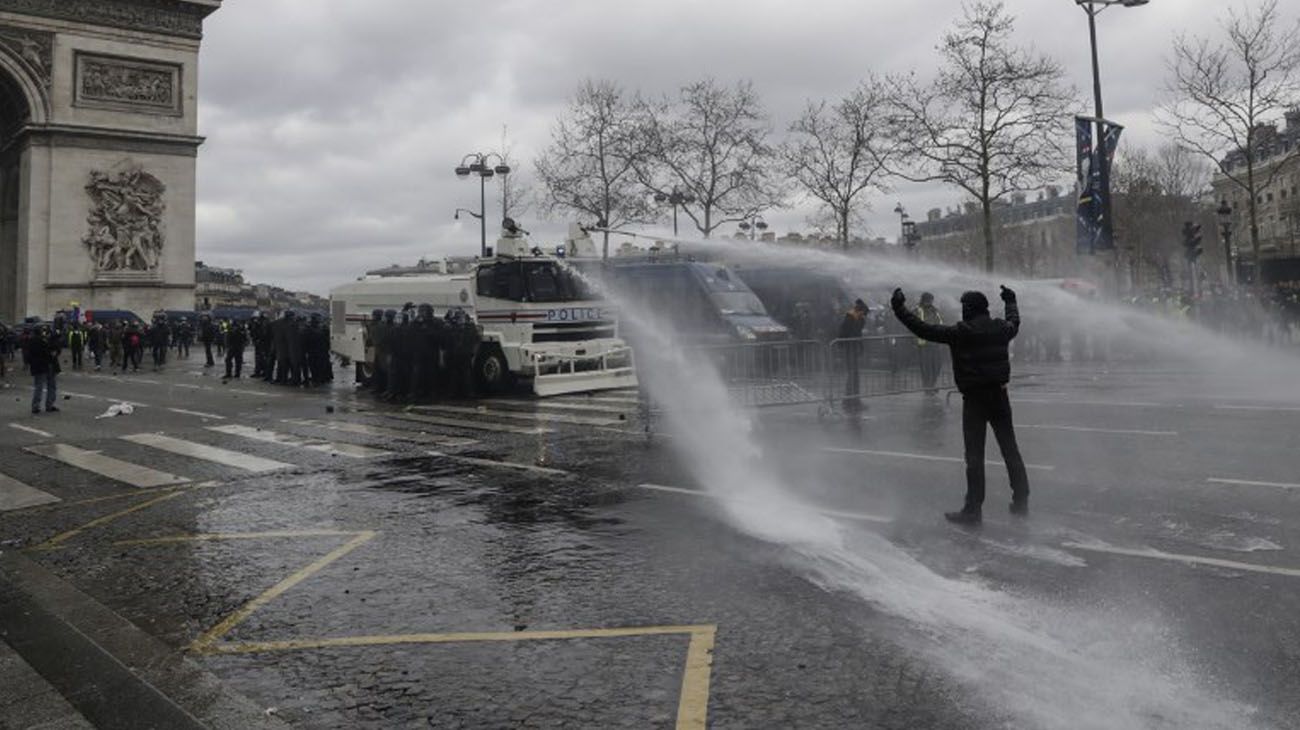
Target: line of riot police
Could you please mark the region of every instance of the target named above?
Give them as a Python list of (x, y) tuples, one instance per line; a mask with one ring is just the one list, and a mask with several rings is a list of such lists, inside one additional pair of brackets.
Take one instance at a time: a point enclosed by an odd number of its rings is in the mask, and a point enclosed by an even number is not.
[(482, 331), (462, 308), (452, 308), (441, 318), (436, 316), (431, 305), (407, 303), (400, 311), (375, 309), (365, 327), (365, 343), (368, 361), (372, 364), (371, 374), (366, 384), (380, 399), (392, 402), (425, 403), (444, 399), (473, 397), (475, 389), (475, 368)]
[[(326, 384), (333, 381), (333, 373), (327, 324), (319, 314), (303, 317), (288, 309), (278, 319), (270, 320), (264, 312), (248, 321), (246, 341), (252, 344), (254, 351), (254, 376), (267, 382), (295, 387)], [(236, 355), (241, 362), (244, 343), (226, 338), (227, 373), (230, 373), (231, 344), (235, 345), (238, 351)], [(235, 376), (240, 372), (236, 363)]]

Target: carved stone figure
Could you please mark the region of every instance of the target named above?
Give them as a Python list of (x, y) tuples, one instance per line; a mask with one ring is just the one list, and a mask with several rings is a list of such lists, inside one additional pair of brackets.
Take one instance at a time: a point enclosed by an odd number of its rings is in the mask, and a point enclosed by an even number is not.
[(0, 26), (0, 46), (23, 61), (37, 81), (46, 89), (50, 89), (53, 61), (53, 35), (49, 33), (5, 26)]
[(133, 167), (114, 174), (92, 170), (86, 189), (92, 203), (88, 220), (89, 232), (82, 238), (99, 272), (152, 272), (157, 270), (165, 240), (163, 222), (165, 185), (155, 177), (138, 167)]

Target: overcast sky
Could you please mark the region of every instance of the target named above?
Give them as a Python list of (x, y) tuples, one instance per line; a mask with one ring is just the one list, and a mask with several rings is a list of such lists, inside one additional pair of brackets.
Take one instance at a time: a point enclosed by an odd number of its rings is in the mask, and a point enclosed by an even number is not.
[[(478, 183), (459, 179), (451, 172), (465, 153), (499, 149), (505, 126), (524, 181), (533, 182), (532, 159), (547, 144), (551, 125), (583, 77), (608, 78), (657, 96), (708, 74), (725, 83), (752, 79), (779, 134), (809, 99), (838, 98), (869, 72), (934, 71), (935, 44), (962, 7), (959, 0), (655, 0), (471, 0), (229, 0), (207, 21), (201, 59), (200, 132), (208, 138), (199, 157), (197, 257), (210, 264), (243, 269), (249, 280), (324, 293), (370, 268), (445, 254), (477, 253), (478, 221), (452, 219), (455, 207), (478, 207)], [(1106, 115), (1126, 125), (1124, 146), (1158, 144), (1150, 116), (1163, 83), (1170, 42), (1176, 32), (1213, 33), (1222, 0), (1155, 0), (1140, 9), (1110, 8), (1098, 20)], [(1020, 41), (1057, 55), (1085, 101), (1091, 89), (1086, 16), (1071, 0), (1008, 0)], [(956, 205), (961, 198), (955, 190), (899, 183), (893, 193), (872, 197), (871, 234), (896, 237), (898, 201), (919, 219), (927, 208)], [(546, 244), (560, 242), (567, 222), (541, 220), (535, 211), (521, 223)], [(810, 209), (793, 209), (766, 217), (777, 233), (805, 229)], [(1293, 23), (1300, 3), (1282, 2), (1283, 12)], [(499, 206), (498, 194), (489, 190), (488, 209)]]

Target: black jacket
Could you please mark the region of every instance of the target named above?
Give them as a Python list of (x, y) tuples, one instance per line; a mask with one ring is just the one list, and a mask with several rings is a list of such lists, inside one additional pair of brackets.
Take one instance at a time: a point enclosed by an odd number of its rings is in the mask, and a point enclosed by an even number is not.
[(35, 334), (26, 343), (25, 359), (31, 375), (39, 375), (52, 373), (56, 374), (60, 372), (59, 356), (60, 350), (57, 342), (51, 337)]
[(1009, 301), (1005, 307), (1005, 319), (993, 319), (985, 312), (951, 326), (925, 323), (906, 307), (896, 307), (894, 311), (899, 321), (917, 336), (923, 339), (949, 345), (952, 357), (954, 378), (958, 389), (963, 392), (990, 387), (999, 387), (1008, 383), (1010, 378), (1009, 342), (1018, 334), (1020, 322), (1016, 301)]

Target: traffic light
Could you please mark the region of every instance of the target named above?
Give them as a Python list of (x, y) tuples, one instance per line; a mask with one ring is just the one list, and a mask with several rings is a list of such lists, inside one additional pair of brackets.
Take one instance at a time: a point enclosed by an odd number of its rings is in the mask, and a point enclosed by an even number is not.
[(1182, 231), (1185, 260), (1193, 263), (1203, 254), (1202, 243), (1201, 225), (1185, 220)]

